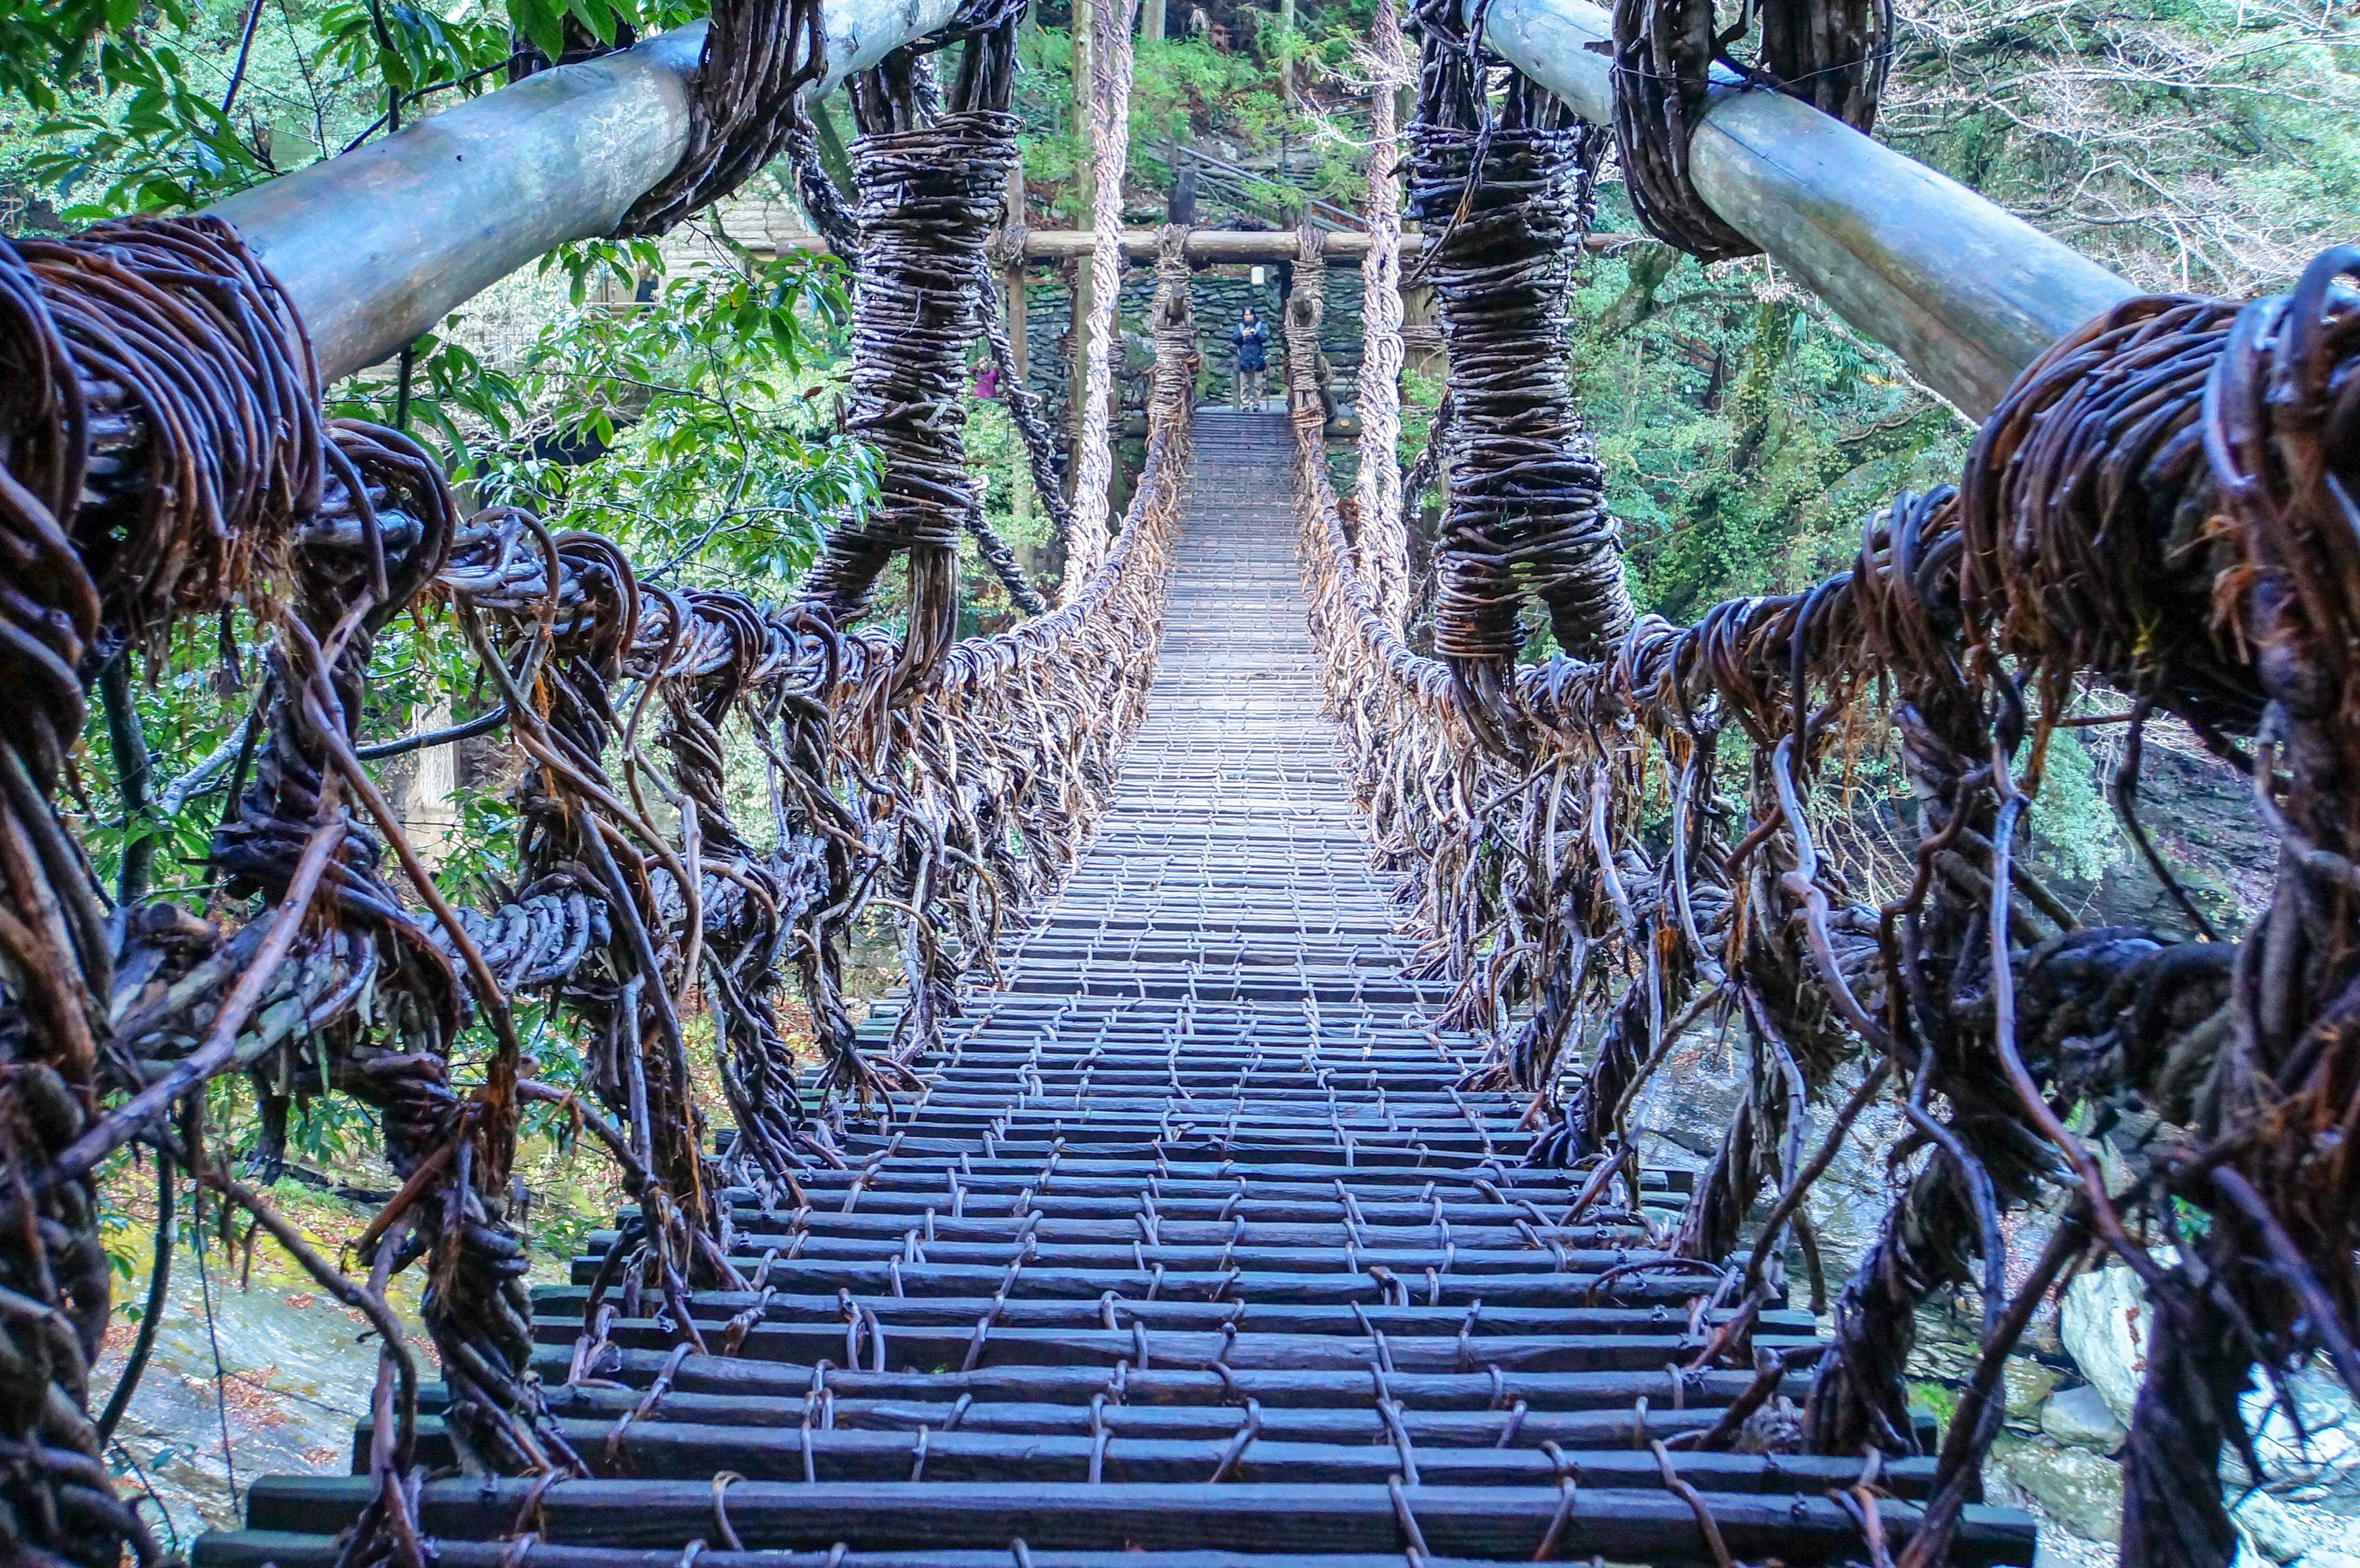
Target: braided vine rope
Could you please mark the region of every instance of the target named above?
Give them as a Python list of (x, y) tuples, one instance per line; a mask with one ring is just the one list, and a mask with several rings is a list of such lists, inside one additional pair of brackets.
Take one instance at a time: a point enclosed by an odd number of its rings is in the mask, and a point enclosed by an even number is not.
[(1076, 338), (1075, 352), (1085, 355), (1084, 401), (1079, 419), (1075, 492), (1067, 528), (1067, 582), (1085, 581), (1106, 553), (1113, 466), (1114, 371), (1120, 354), (1120, 302), (1122, 271), (1122, 189), (1127, 169), (1133, 50), (1131, 29), (1137, 0), (1086, 0), (1094, 7), (1088, 108), (1093, 172), (1093, 249), (1088, 263), (1091, 287), (1089, 317)]
[(1402, 515), (1403, 488), (1397, 452), (1401, 430), (1399, 385), (1404, 364), (1400, 244), (1401, 198), (1394, 90), (1414, 81), (1405, 60), (1399, 21), (1392, 4), (1376, 6), (1370, 37), (1371, 136), (1365, 213), (1371, 245), (1362, 264), (1364, 344), (1356, 399), (1361, 432), (1355, 491), (1360, 522), (1356, 546), (1380, 615), (1397, 627), (1404, 623), (1413, 589), (1408, 535)]

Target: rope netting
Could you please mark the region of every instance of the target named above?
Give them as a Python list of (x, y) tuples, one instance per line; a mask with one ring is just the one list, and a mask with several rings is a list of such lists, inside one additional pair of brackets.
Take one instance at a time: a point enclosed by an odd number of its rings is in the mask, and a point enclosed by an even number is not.
[[(2248, 1447), (2236, 1396), (2315, 1356), (2360, 1392), (2353, 1123), (2359, 1117), (2360, 702), (2351, 679), (2360, 625), (2360, 516), (2349, 497), (2360, 467), (2360, 310), (2337, 281), (2360, 272), (2360, 250), (2322, 255), (2290, 295), (2242, 306), (2185, 298), (2134, 299), (2052, 347), (1983, 427), (1959, 488), (1902, 497), (1867, 521), (1854, 567), (1802, 593), (1723, 603), (1685, 627), (1644, 616), (1592, 662), (1559, 657), (1513, 672), (1532, 749), (1504, 756), (1471, 723), (1448, 664), (1415, 655), (1380, 610), (1338, 517), (1315, 431), (1300, 430), (1301, 522), (1314, 626), (1348, 767), (1382, 851), (1408, 876), (1434, 969), (1460, 980), (1448, 1023), (1485, 1029), (1496, 1041), (1483, 1081), (1531, 1092), (1540, 1159), (1593, 1169), (1585, 1203), (1637, 1180), (1632, 1106), (1692, 1023), (1717, 1015), (1743, 1033), (1747, 1091), (1673, 1241), (1699, 1261), (1737, 1255), (1710, 1298), (1736, 1311), (1699, 1359), (1759, 1374), (1705, 1441), (1907, 1454), (1914, 1446), (1902, 1383), (1920, 1301), (1944, 1285), (1981, 1293), (1982, 1358), (1944, 1442), (1936, 1492), (1902, 1562), (1939, 1563), (2004, 1413), (1999, 1373), (2044, 1295), (2069, 1266), (2111, 1252), (2136, 1269), (2157, 1311), (2156, 1342), (2125, 1454), (2125, 1560), (2221, 1564), (2234, 1550), (2217, 1472), (2223, 1443)], [(2133, 742), (2154, 713), (2176, 715), (2244, 775), (2281, 847), (2269, 908), (2237, 942), (2080, 923), (2027, 864), (2027, 824), (2058, 723), (2093, 683), (2124, 694)], [(1785, 1241), (1807, 1238), (1804, 1201), (1868, 1105), (1885, 1102), (1909, 1125), (1893, 1162), (1906, 1178), (1874, 1246), (1835, 1306), (1837, 1332), (1799, 1421), (1769, 1405), (1791, 1360), (1753, 1344), (1752, 1323), (1782, 1287)], [(1877, 726), (1888, 725), (1922, 816), (1909, 887), (1869, 905), (1824, 852), (1811, 810)], [(2034, 1202), (2055, 1211), (2054, 1236), (2030, 1267), (2010, 1256), (2002, 1216)], [(1825, 1100), (1825, 1139), (1806, 1149), (1804, 1106)], [(1745, 1247), (1740, 1225), (1761, 1201), (1769, 1208)]]
[[(897, 1084), (991, 964), (1001, 921), (1058, 886), (1092, 828), (1153, 675), (1185, 449), (1186, 380), (1160, 375), (1147, 463), (1120, 540), (1063, 607), (993, 637), (953, 642), (957, 538), (977, 500), (960, 463), (958, 361), (980, 328), (972, 299), (1012, 138), (1006, 105), (1014, 14), (1001, 6), (932, 39), (966, 45), (947, 113), (934, 110), (915, 50), (890, 57), (855, 93), (887, 122), (861, 143), (865, 233), (855, 350), (856, 415), (884, 459), (881, 504), (841, 530), (805, 598), (784, 605), (643, 582), (615, 542), (502, 507), (464, 516), (436, 463), (399, 431), (322, 418), (303, 325), (229, 226), (207, 218), (105, 225), (72, 240), (0, 245), (0, 539), (9, 555), (0, 664), (22, 697), (0, 719), (0, 1146), (10, 1176), (0, 1281), (18, 1307), (0, 1316), (0, 1535), (12, 1560), (104, 1564), (160, 1555), (139, 1517), (116, 1497), (87, 1397), (111, 1302), (93, 1173), (116, 1150), (145, 1143), (261, 1225), (381, 1336), (369, 1506), (344, 1560), (419, 1568), (430, 1560), (407, 1485), (421, 1369), (385, 1300), (396, 1272), (423, 1267), (422, 1315), (450, 1390), (450, 1439), (467, 1470), (563, 1476), (583, 1469), (541, 1403), (514, 1164), (519, 1108), (549, 1103), (618, 1164), (634, 1213), (588, 1293), (576, 1372), (596, 1366), (616, 1322), (660, 1301), (683, 1344), (708, 1347), (684, 1298), (701, 1283), (739, 1288), (723, 1182), (792, 1186), (796, 1171), (843, 1163), (844, 1115)], [(84, 724), (86, 684), (123, 649), (156, 658), (180, 626), (238, 609), (270, 637), (251, 746), (212, 851), (224, 897), (202, 916), (170, 902), (109, 904), (60, 800)], [(494, 907), (454, 907), (439, 889), (360, 756), (375, 638), (400, 613), (447, 616), (472, 651), (520, 758), (517, 881)], [(353, 1249), (366, 1275), (348, 1279), (206, 1148), (197, 1091), (243, 1071), (276, 1099), (341, 1093), (375, 1112), (399, 1188)], [(842, 972), (852, 931), (875, 911), (893, 916), (911, 999), (880, 1052), (857, 1040)], [(512, 1019), (524, 1001), (541, 1001), (583, 1047), (579, 1090), (537, 1081)], [(909, 633), (849, 626), (871, 578), (901, 549), (913, 560)], [(791, 989), (809, 1013), (830, 1114), (805, 1112), (781, 1015)], [(700, 1010), (738, 1137), (716, 1161), (697, 1101)], [(736, 820), (728, 762), (758, 756), (770, 822)], [(478, 1070), (454, 1073), (453, 1054), (471, 1028), (490, 1040)]]

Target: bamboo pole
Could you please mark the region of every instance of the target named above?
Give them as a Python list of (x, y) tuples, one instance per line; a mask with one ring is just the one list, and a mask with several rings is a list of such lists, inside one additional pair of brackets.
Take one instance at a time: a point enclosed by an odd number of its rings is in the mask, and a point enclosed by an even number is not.
[[(2055, 341), (2136, 292), (2128, 282), (1966, 188), (1784, 94), (1730, 87), (1717, 91), (1690, 142), (1691, 176), (1703, 201), (1858, 329), (1899, 353), (1920, 377), (1977, 419), (1988, 412), (2017, 375)], [(1485, 9), (1486, 40), (1501, 54), (1594, 122), (1611, 121), (1613, 92), (1611, 60), (1591, 48), (1612, 38), (1609, 14), (1585, 0), (1494, 0)]]
[[(395, 135), (231, 197), (209, 211), (233, 223), (278, 278), (311, 334), (323, 376), (332, 380), (376, 363), (434, 326), (457, 305), (563, 242), (608, 234), (635, 201), (677, 166), (688, 137), (687, 81), (699, 60), (705, 30), (701, 22), (651, 38), (631, 49), (548, 71), (429, 116)], [(826, 0), (824, 16), (831, 72), (813, 92), (817, 97), (902, 42), (943, 27), (956, 10), (956, 0)]]

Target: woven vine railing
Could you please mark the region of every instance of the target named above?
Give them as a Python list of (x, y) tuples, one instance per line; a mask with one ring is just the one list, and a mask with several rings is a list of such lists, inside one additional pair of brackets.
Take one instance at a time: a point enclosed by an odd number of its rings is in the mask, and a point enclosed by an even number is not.
[[(1087, 837), (1154, 672), (1186, 444), (1186, 381), (1161, 376), (1146, 469), (1113, 550), (1058, 609), (992, 637), (951, 641), (940, 606), (956, 593), (956, 537), (976, 493), (958, 463), (957, 424), (934, 419), (907, 452), (903, 424), (963, 394), (956, 363), (981, 330), (969, 296), (990, 221), (973, 191), (865, 180), (862, 311), (924, 291), (929, 330), (857, 344), (857, 400), (885, 432), (887, 549), (912, 558), (911, 630), (851, 626), (856, 602), (824, 591), (785, 606), (642, 583), (614, 542), (502, 507), (464, 517), (434, 462), (399, 432), (318, 418), (321, 390), (301, 324), (227, 225), (206, 218), (107, 225), (71, 241), (0, 245), (0, 541), (8, 555), (0, 662), (22, 696), (0, 723), (0, 1135), (12, 1192), (0, 1264), (0, 1561), (104, 1564), (160, 1553), (109, 1478), (103, 1448), (147, 1349), (95, 1421), (88, 1390), (112, 1302), (92, 1182), (104, 1160), (137, 1141), (160, 1160), (167, 1214), (175, 1170), (249, 1214), (381, 1335), (371, 1503), (347, 1560), (425, 1563), (407, 1478), (420, 1373), (384, 1298), (395, 1272), (423, 1267), (422, 1313), (451, 1391), (447, 1430), (470, 1470), (564, 1476), (581, 1466), (541, 1410), (512, 1164), (521, 1106), (553, 1103), (617, 1162), (637, 1214), (589, 1294), (582, 1352), (649, 1296), (687, 1345), (706, 1347), (683, 1300), (692, 1285), (738, 1280), (720, 1182), (786, 1183), (813, 1164), (839, 1164), (842, 1117), (895, 1084), (990, 965), (1000, 922), (1057, 885)], [(176, 623), (249, 612), (271, 635), (258, 717), (213, 854), (226, 898), (202, 916), (170, 903), (110, 905), (58, 803), (99, 670), (161, 649)], [(521, 758), (518, 883), (497, 908), (451, 906), (359, 757), (372, 638), (398, 613), (446, 616), (468, 642)], [(364, 1232), (350, 1279), (234, 1175), (187, 1106), (208, 1081), (237, 1071), (284, 1096), (345, 1094), (376, 1113), (400, 1190)], [(948, 114), (907, 89), (926, 66), (904, 49), (859, 87), (904, 118), (862, 145), (864, 170), (983, 138), (993, 189), (1014, 128), (1004, 111), (1015, 11), (1003, 5), (929, 41), (966, 46)], [(871, 910), (893, 916), (912, 1001), (881, 1053), (862, 1051), (842, 989), (845, 944)], [(579, 1091), (537, 1082), (511, 1018), (524, 999), (544, 1001), (583, 1045)], [(722, 1170), (705, 1147), (689, 1018), (712, 1017), (712, 1063), (738, 1130)], [(806, 1113), (779, 1014), (791, 985), (808, 1011), (831, 1116)], [(761, 757), (769, 823), (733, 819), (724, 758), (750, 749)], [(481, 1073), (454, 1077), (453, 1055), (469, 1029), (486, 1043)], [(809, 16), (762, 14), (773, 41), (811, 38)], [(726, 114), (711, 133), (714, 159), (750, 157)], [(873, 540), (861, 521), (841, 531), (830, 562)], [(965, 216), (925, 243), (906, 236), (951, 207)]]
[[(1980, 1292), (1983, 1358), (1944, 1442), (1937, 1496), (1902, 1561), (1939, 1563), (2003, 1414), (1999, 1369), (2045, 1294), (2068, 1268), (2110, 1252), (2137, 1270), (2157, 1310), (2156, 1337), (2125, 1457), (2125, 1561), (2221, 1564), (2235, 1551), (2216, 1472), (2223, 1443), (2246, 1446), (2237, 1394), (2316, 1356), (2360, 1392), (2359, 1179), (2349, 1135), (2360, 1119), (2360, 726), (2351, 668), (2359, 652), (2360, 311), (2338, 281), (2360, 272), (2360, 250), (2322, 255), (2290, 295), (2242, 305), (2184, 298), (2135, 299), (2052, 347), (1982, 428), (1959, 487), (1902, 497), (1867, 520), (1854, 568), (1802, 593), (1721, 604), (1686, 627), (1645, 616), (1594, 663), (1557, 657), (1516, 669), (1510, 694), (1530, 751), (1508, 756), (1473, 730), (1446, 664), (1414, 654), (1387, 620), (1338, 518), (1315, 422), (1297, 422), (1303, 558), (1329, 702), (1358, 800), (1457, 994), (1449, 1022), (1494, 1033), (1487, 1079), (1531, 1092), (1540, 1159), (1595, 1166), (1587, 1202), (1636, 1170), (1633, 1102), (1688, 1026), (1710, 1014), (1734, 1021), (1745, 1043), (1746, 1097), (1677, 1236), (1699, 1267), (1737, 1250), (1712, 1299), (1741, 1308), (1699, 1360), (1757, 1369), (1755, 1386), (1703, 1440), (1845, 1454), (1913, 1447), (1901, 1384), (1918, 1301), (1946, 1284)], [(2027, 865), (2027, 816), (2040, 797), (2046, 745), (2076, 696), (2111, 688), (2134, 740), (2152, 714), (2175, 714), (2245, 777), (2281, 850), (2269, 907), (2238, 942), (2079, 924)], [(1883, 1098), (1907, 1119), (1900, 1195), (1836, 1309), (1837, 1334), (1799, 1415), (1770, 1402), (1788, 1362), (1749, 1338), (1806, 1197), (1864, 1109)], [(1888, 726), (1923, 817), (1910, 887), (1882, 906), (1865, 904), (1816, 843), (1811, 809), (1874, 726)], [(2037, 1259), (2010, 1258), (2001, 1216), (2029, 1203), (2056, 1211), (2054, 1237)], [(1804, 1107), (1817, 1102), (1827, 1135), (1807, 1149)], [(1748, 1247), (1740, 1224), (1766, 1202)]]

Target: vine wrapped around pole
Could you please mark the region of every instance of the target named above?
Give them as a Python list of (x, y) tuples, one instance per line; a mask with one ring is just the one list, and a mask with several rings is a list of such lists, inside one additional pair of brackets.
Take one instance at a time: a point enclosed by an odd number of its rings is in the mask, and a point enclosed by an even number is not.
[(1087, 355), (1076, 476), (1067, 536), (1066, 592), (1069, 598), (1105, 558), (1109, 538), (1115, 365), (1120, 353), (1120, 295), (1122, 278), (1122, 187), (1127, 169), (1129, 104), (1134, 49), (1130, 31), (1137, 0), (1086, 0), (1094, 8), (1089, 114), (1094, 176), (1093, 250), (1090, 258), (1090, 313), (1074, 351)]
[(1407, 66), (1394, 0), (1377, 0), (1367, 53), (1371, 125), (1365, 212), (1371, 245), (1362, 264), (1364, 342), (1356, 403), (1360, 425), (1359, 464), (1355, 486), (1358, 519), (1356, 546), (1363, 576), (1371, 587), (1376, 613), (1395, 628), (1403, 625), (1410, 603), (1411, 568), (1407, 534), (1402, 517), (1402, 481), (1397, 451), (1401, 430), (1399, 385), (1404, 361), (1400, 249), (1401, 198), (1396, 92), (1415, 80)]

